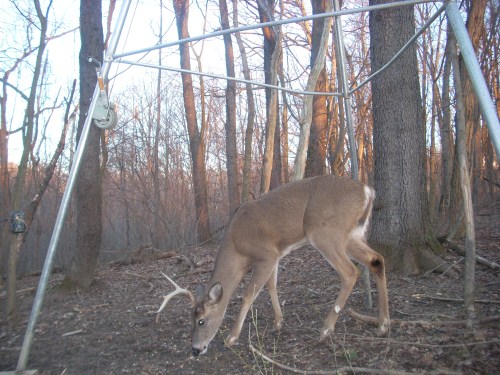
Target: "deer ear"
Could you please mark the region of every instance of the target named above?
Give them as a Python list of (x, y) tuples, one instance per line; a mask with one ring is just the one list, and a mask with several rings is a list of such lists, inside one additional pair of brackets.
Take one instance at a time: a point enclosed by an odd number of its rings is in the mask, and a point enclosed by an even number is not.
[(221, 299), (223, 295), (223, 291), (222, 286), (220, 283), (215, 283), (210, 289), (208, 293), (208, 301), (210, 304), (214, 304), (218, 303)]
[(202, 298), (204, 294), (205, 289), (203, 285), (199, 284), (196, 288), (195, 291), (195, 295), (196, 301), (200, 301)]

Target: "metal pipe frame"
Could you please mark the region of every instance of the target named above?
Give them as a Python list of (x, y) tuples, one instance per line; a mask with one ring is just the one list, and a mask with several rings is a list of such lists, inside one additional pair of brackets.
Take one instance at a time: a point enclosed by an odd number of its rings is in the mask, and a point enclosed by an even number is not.
[(430, 3), (441, 2), (445, 0), (405, 0), (389, 3), (343, 10), (312, 15), (293, 18), (273, 21), (227, 29), (214, 32), (199, 36), (191, 37), (171, 42), (164, 43), (141, 49), (121, 53), (113, 56), (114, 59), (120, 58), (137, 54), (148, 52), (159, 49), (175, 46), (182, 44), (220, 36), (237, 32), (246, 31), (268, 27), (312, 20), (322, 18), (346, 15), (375, 10), (381, 10), (395, 7), (415, 5), (423, 3)]
[[(85, 149), (92, 122), (92, 114), (95, 108), (100, 91), (99, 87), (97, 83), (94, 93), (82, 131), (76, 152), (75, 157), (57, 216), (42, 272), (33, 304), (18, 362), (16, 372), (21, 372), (25, 370), (27, 365), (35, 328), (42, 306), (47, 286), (52, 269), (55, 254), (70, 202), (72, 193)], [(117, 21), (117, 31), (111, 35), (107, 56), (112, 56), (116, 50), (119, 40), (131, 2), (131, 0), (125, 0), (120, 11)], [(112, 60), (106, 59), (102, 67), (103, 77), (105, 81), (109, 72)]]
[[(357, 155), (352, 124), (352, 111), (350, 101), (350, 95), (356, 90), (367, 83), (399, 57), (443, 11), (443, 6), (438, 10), (389, 62), (354, 89), (348, 89), (343, 42), (343, 34), (339, 21), (336, 26), (336, 35), (338, 39), (338, 52), (341, 62), (341, 68), (343, 93), (306, 92), (244, 80), (187, 70), (129, 61), (120, 58), (186, 43), (219, 36), (239, 31), (245, 31), (264, 27), (305, 21), (328, 17), (336, 17), (340, 21), (340, 16), (369, 11), (427, 3), (443, 2), (443, 0), (411, 0), (344, 10), (339, 10), (338, 0), (334, 0), (336, 10), (332, 12), (264, 23), (223, 30), (201, 36), (188, 38), (151, 47), (119, 54), (115, 54), (130, 6), (132, 0), (124, 0), (117, 21), (117, 31), (112, 34), (102, 70), (104, 81), (107, 78), (113, 61), (139, 66), (200, 75), (220, 79), (232, 80), (282, 90), (295, 94), (342, 96), (344, 99), (348, 129), (349, 145), (351, 153), (351, 167), (353, 171), (353, 178), (357, 180)], [(57, 247), (68, 209), (77, 176), (85, 149), (92, 121), (92, 116), (100, 90), (97, 84), (84, 125), (64, 194), (61, 203), (45, 261), (17, 365), (17, 372), (25, 371), (27, 364), (35, 327), (41, 310)], [(446, 13), (459, 45), (485, 120), (489, 130), (498, 160), (500, 156), (500, 124), (489, 92), (457, 5), (454, 0), (444, 0)]]
[[(272, 21), (256, 25), (252, 25), (229, 29), (224, 30), (208, 34), (202, 36), (192, 37), (147, 48), (115, 55), (113, 58), (117, 62), (129, 65), (157, 69), (181, 73), (185, 73), (217, 79), (227, 80), (269, 88), (300, 95), (310, 95), (327, 96), (344, 97), (346, 92), (350, 95), (365, 85), (375, 77), (393, 64), (401, 54), (405, 52), (445, 9), (444, 5), (428, 20), (391, 60), (361, 83), (352, 89), (348, 87), (343, 88), (343, 92), (320, 92), (289, 89), (279, 86), (256, 82), (234, 77), (230, 77), (208, 73), (140, 62), (123, 59), (122, 57), (148, 52), (152, 50), (169, 47), (184, 43), (201, 40), (243, 30), (250, 30), (260, 28), (266, 26), (272, 26), (329, 17), (339, 17), (343, 15), (390, 8), (400, 6), (413, 5), (421, 3), (440, 2), (444, 0), (416, 0), (414, 1), (403, 1), (395, 3), (378, 5), (345, 10), (341, 10), (309, 16), (300, 17), (284, 20), (276, 21)], [(343, 44), (343, 34), (342, 30), (340, 34)], [(339, 55), (344, 52), (340, 50)], [(336, 35), (340, 42), (340, 37)]]
[(500, 122), (490, 93), (487, 86), (467, 31), (455, 0), (448, 0), (445, 5), (447, 16), (456, 38), (475, 93), (478, 100), (481, 112), (488, 128), (491, 139), (496, 153), (497, 161), (500, 161)]

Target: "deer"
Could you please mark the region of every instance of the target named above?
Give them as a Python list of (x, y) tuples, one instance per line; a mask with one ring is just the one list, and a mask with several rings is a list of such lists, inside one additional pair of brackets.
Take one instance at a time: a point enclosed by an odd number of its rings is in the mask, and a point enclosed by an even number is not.
[(251, 271), (250, 279), (243, 293), (240, 311), (225, 343), (227, 347), (237, 343), (247, 314), (257, 296), (266, 284), (274, 313), (274, 329), (281, 330), (283, 323), (283, 315), (277, 294), (278, 265), (281, 259), (293, 251), (309, 245), (315, 248), (338, 273), (341, 283), (340, 290), (324, 322), (319, 339), (323, 341), (332, 334), (340, 313), (344, 307), (358, 277), (358, 268), (353, 264), (352, 260), (367, 267), (376, 282), (378, 301), (378, 335), (387, 335), (390, 324), (384, 257), (368, 246), (365, 238), (371, 216), (375, 194), (374, 188), (347, 178), (328, 175), (303, 179), (285, 184), (255, 200), (242, 203), (233, 215), (227, 228), (216, 257), (213, 270), (206, 287), (198, 286), (194, 295), (188, 290), (180, 287), (165, 274), (167, 278), (177, 289), (165, 298), (157, 314), (162, 311), (173, 296), (183, 293), (190, 298), (192, 306), (192, 330), (191, 334), (192, 354), (196, 356), (206, 353), (209, 345), (221, 326), (229, 301), (245, 275)]

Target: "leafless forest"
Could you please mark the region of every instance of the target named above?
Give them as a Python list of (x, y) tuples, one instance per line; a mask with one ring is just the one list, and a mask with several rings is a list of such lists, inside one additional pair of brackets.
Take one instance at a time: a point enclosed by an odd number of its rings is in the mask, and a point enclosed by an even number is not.
[[(385, 203), (374, 215), (372, 241), (384, 249), (390, 268), (404, 276), (450, 270), (462, 284), (464, 271), (449, 252), (466, 247), (471, 236), (465, 201), (471, 200), (475, 214), (486, 211), (494, 222), (481, 221), (482, 255), (494, 257), (480, 277), (483, 282), (491, 271), (494, 290), (486, 298), (498, 297), (498, 246), (500, 183), (500, 165), (459, 51), (443, 12), (391, 68), (350, 95), (358, 169), (353, 171), (353, 157), (349, 143), (346, 103), (341, 96), (329, 95), (343, 90), (341, 62), (334, 36), (338, 25), (329, 18), (258, 28), (138, 54), (140, 63), (160, 65), (170, 69), (159, 70), (117, 63), (107, 87), (111, 101), (118, 104), (118, 124), (110, 130), (91, 129), (89, 149), (63, 229), (55, 261), (55, 271), (77, 280), (78, 256), (90, 245), (99, 264), (89, 273), (90, 283), (106, 267), (130, 266), (136, 262), (171, 259), (196, 267), (201, 254), (210, 260), (232, 214), (240, 205), (292, 180), (324, 174), (352, 176), (376, 188)], [(67, 18), (59, 1), (9, 0), (0, 5), (0, 10), (9, 16), (0, 27), (1, 120), (0, 140), (0, 323), (14, 332), (13, 323), (26, 318), (27, 301), (14, 292), (41, 271), (60, 204), (74, 158), (89, 95), (96, 85), (95, 69), (77, 61), (80, 73), (62, 82), (49, 45), (61, 39), (79, 46), (95, 43), (88, 51), (102, 61), (122, 2), (81, 0), (82, 7), (99, 25), (89, 23), (87, 35), (77, 16)], [(137, 4), (155, 12), (143, 29), (154, 45), (232, 28), (332, 11), (333, 2), (316, 0), (180, 1), (142, 0)], [(397, 51), (441, 6), (439, 0), (388, 11), (354, 13), (342, 17), (347, 88), (356, 89)], [(500, 8), (497, 0), (457, 1), (496, 110), (500, 114)], [(179, 74), (178, 68), (283, 87), (285, 91), (196, 74)], [(11, 233), (11, 211), (22, 211), (27, 228), (23, 233)], [(379, 0), (341, 0), (342, 10), (390, 2)], [(397, 215), (404, 232), (386, 232), (390, 215)], [(465, 155), (466, 179), (461, 174), (460, 155)], [(132, 23), (141, 23), (141, 18), (126, 22), (125, 41)], [(312, 97), (300, 93), (306, 90), (326, 93)], [(484, 309), (484, 315), (498, 315), (498, 308)], [(498, 355), (498, 345), (484, 356)], [(471, 194), (464, 198), (464, 180)], [(197, 246), (210, 246), (196, 253)], [(6, 334), (0, 329), (0, 344)], [(124, 40), (120, 51), (127, 50)]]

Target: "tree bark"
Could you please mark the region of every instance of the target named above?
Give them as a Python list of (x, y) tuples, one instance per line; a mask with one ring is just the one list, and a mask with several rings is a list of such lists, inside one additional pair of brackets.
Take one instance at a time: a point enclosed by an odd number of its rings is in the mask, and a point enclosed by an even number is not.
[[(35, 109), (39, 82), (43, 73), (42, 65), (47, 41), (48, 13), (52, 4), (50, 2), (44, 14), (40, 5), (40, 1), (36, 0), (34, 3), (37, 15), (40, 25), (39, 45), (26, 109), (23, 126), (23, 149), (10, 199), (11, 207), (14, 210), (19, 210), (22, 202), (26, 183), (26, 176), (28, 169), (28, 163), (33, 150), (33, 145), (35, 118)], [(19, 246), (18, 245), (20, 235), (18, 234), (8, 242), (9, 244), (7, 286), (7, 315), (10, 321), (16, 314), (16, 296), (17, 262)]]
[[(474, 163), (475, 153), (481, 151), (475, 148), (475, 138), (478, 134), (479, 122), (479, 103), (473, 90), (471, 82), (461, 56), (459, 56), (460, 75), (460, 79), (462, 83), (464, 112), (465, 122), (467, 160), (471, 160), (473, 166), (477, 167), (478, 162)], [(463, 220), (463, 199), (460, 178), (460, 173), (459, 156), (457, 150), (454, 159), (451, 194), (450, 217), (452, 231), (456, 237), (464, 237), (466, 229)], [(481, 38), (484, 32), (484, 20), (486, 0), (479, 0), (467, 2), (468, 12), (466, 24), (468, 33), (475, 51), (477, 52)], [(473, 173), (473, 187), (480, 176), (480, 173)], [(471, 192), (474, 196), (475, 191)]]
[(456, 94), (456, 125), (457, 141), (456, 156), (458, 161), (460, 180), (460, 189), (462, 197), (462, 210), (464, 214), (465, 240), (464, 292), (464, 301), (467, 326), (469, 329), (473, 327), (473, 323), (476, 318), (474, 301), (475, 299), (475, 266), (476, 262), (475, 245), (474, 220), (470, 179), (467, 160), (466, 141), (466, 122), (465, 107), (463, 97), (464, 93), (462, 90), (462, 79), (455, 47), (456, 42), (452, 39), (451, 42), (451, 55), (455, 57), (452, 62), (453, 66), (453, 72)]
[[(76, 220), (77, 224), (76, 247), (70, 268), (61, 287), (68, 289), (81, 288), (88, 288), (93, 282), (100, 252), (102, 229), (102, 177), (100, 167), (100, 144), (101, 130), (92, 124), (89, 134), (85, 151), (82, 157), (80, 170), (77, 176), (76, 185)], [(80, 25), (81, 47), (79, 56), (80, 72), (80, 113), (76, 138), (78, 143), (87, 116), (89, 107), (95, 90), (96, 80), (96, 74), (94, 66), (88, 63), (88, 58), (92, 57), (103, 62), (103, 49), (104, 45), (102, 21), (102, 5), (101, 0), (80, 0)]]
[[(253, 129), (255, 122), (255, 103), (252, 86), (250, 83), (246, 83), (247, 106), (248, 110), (247, 117), (247, 123), (245, 133), (245, 143), (242, 185), (242, 200), (243, 202), (247, 200), (250, 192), (250, 179), (251, 167), (252, 145)], [(251, 81), (251, 76), (246, 53), (240, 32), (236, 32), (235, 35), (240, 53), (241, 57), (244, 77), (247, 81)], [(234, 27), (238, 27), (238, 21), (237, 0), (233, 0), (233, 21)]]
[[(309, 143), (308, 147), (305, 171), (305, 177), (310, 177), (318, 175), (322, 175), (326, 173), (327, 130), (328, 126), (327, 103), (326, 96), (314, 95), (312, 105), (312, 118)], [(310, 65), (314, 66), (320, 48), (325, 20), (324, 18), (313, 20), (312, 31), (312, 40)], [(313, 14), (317, 14), (324, 13), (326, 9), (326, 3), (331, 0), (311, 0)], [(324, 66), (320, 73), (316, 84), (315, 91), (322, 92), (326, 92), (326, 69)]]
[[(407, 275), (419, 272), (418, 252), (426, 247), (426, 231), (425, 218), (428, 213), (425, 178), (425, 126), (423, 119), (415, 44), (412, 46), (388, 69), (376, 77), (372, 82), (374, 157), (374, 182), (378, 202), (374, 211), (371, 240), (378, 249), (387, 256), (389, 265), (398, 268)], [(376, 71), (394, 56), (414, 33), (415, 26), (413, 5), (381, 11), (375, 11), (370, 14), (372, 72)], [(370, 0), (371, 5), (391, 2), (384, 0)]]
[[(300, 134), (296, 157), (294, 163), (294, 169), (293, 180), (301, 180), (304, 176), (307, 152), (310, 135), (310, 130), (313, 112), (312, 109), (313, 98), (309, 95), (305, 95), (303, 101), (303, 110), (300, 117)], [(318, 48), (317, 56), (311, 70), (306, 86), (305, 91), (313, 91), (317, 84), (318, 78), (324, 66), (329, 34), (332, 23), (332, 18), (327, 18), (324, 23)], [(332, 7), (331, 1), (328, 1), (326, 5), (326, 11), (331, 11)]]
[[(226, 160), (229, 206), (229, 211), (232, 212), (236, 210), (240, 203), (239, 185), (237, 156), (236, 133), (236, 82), (228, 79), (226, 89), (226, 121), (225, 125), (226, 135)], [(226, 33), (223, 38), (224, 40), (226, 67), (227, 77), (235, 77), (234, 54), (231, 35)], [(219, 0), (219, 6), (221, 18), (221, 26), (224, 31), (230, 28), (227, 4), (226, 0)]]
[[(208, 198), (205, 161), (205, 147), (203, 135), (198, 128), (195, 101), (192, 78), (190, 74), (182, 73), (183, 93), (183, 97), (186, 120), (190, 142), (190, 149), (192, 161), (193, 177), (193, 183), (197, 224), (197, 238), (199, 242), (206, 242), (210, 237), (210, 230), (208, 210)], [(179, 40), (189, 37), (188, 28), (189, 2), (181, 0), (173, 0)], [(189, 48), (188, 44), (184, 43), (179, 45), (181, 69), (191, 70)]]
[[(275, 133), (279, 132), (278, 101), (278, 93), (276, 89), (266, 88), (266, 128), (265, 149), (263, 161), (261, 184), (260, 192), (263, 194), (269, 191), (271, 187), (271, 180), (275, 159), (275, 154), (279, 149), (275, 151), (276, 137)], [(278, 65), (280, 61), (281, 49), (281, 35), (280, 26), (268, 27), (263, 28), (264, 40), (264, 75), (266, 84), (277, 85)], [(274, 12), (275, 0), (258, 1), (259, 18), (261, 23), (271, 21)], [(276, 187), (276, 180), (274, 180), (273, 187)]]

